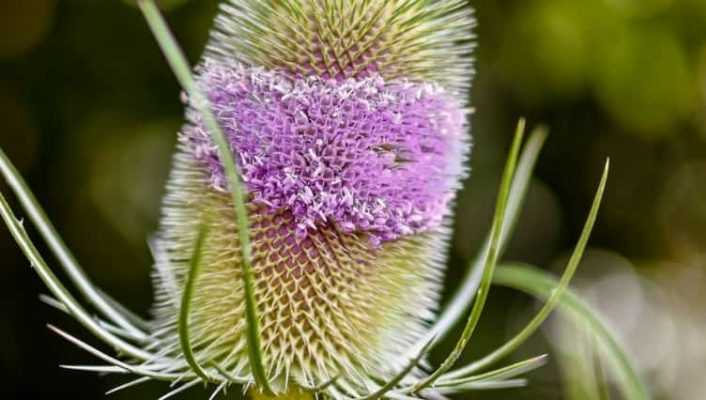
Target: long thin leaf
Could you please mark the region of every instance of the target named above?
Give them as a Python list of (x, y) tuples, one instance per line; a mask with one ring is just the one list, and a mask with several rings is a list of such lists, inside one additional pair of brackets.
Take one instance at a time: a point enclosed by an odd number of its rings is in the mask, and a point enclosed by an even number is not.
[(99, 287), (94, 288), (102, 298), (115, 310), (122, 315), (129, 321), (137, 327), (145, 332), (152, 332), (153, 326), (151, 321), (145, 319), (140, 316), (113, 298), (105, 292)]
[(567, 288), (581, 260), (597, 217), (608, 177), (610, 164), (608, 159), (606, 164), (588, 216), (579, 239), (569, 260), (566, 268), (560, 279), (559, 284), (548, 300), (529, 323), (514, 337), (494, 351), (481, 359), (464, 367), (445, 375), (450, 379), (461, 377), (483, 369), (505, 357), (526, 341), (541, 325), (556, 307), (563, 293)]
[(158, 398), (158, 400), (166, 400), (175, 396), (178, 394), (188, 390), (189, 389), (195, 386), (199, 383), (199, 380), (193, 380), (195, 381), (188, 382), (177, 388)]
[(520, 120), (517, 129), (503, 175), (497, 200), (495, 213), (491, 230), (491, 236), (490, 249), (485, 259), (482, 278), (477, 292), (475, 301), (462, 333), (454, 348), (444, 361), (435, 371), (412, 387), (412, 392), (417, 393), (421, 390), (433, 384), (438, 378), (452, 367), (461, 355), (476, 328), (485, 305), (492, 282), (492, 278), (499, 253), (500, 240), (502, 236), (502, 224), (505, 219), (505, 214), (509, 193), (522, 143), (526, 121)]
[(189, 324), (190, 320), (190, 316), (191, 304), (197, 279), (201, 268), (201, 261), (203, 254), (203, 247), (208, 234), (208, 223), (206, 222), (201, 225), (194, 247), (193, 254), (191, 258), (189, 271), (184, 286), (178, 322), (180, 343), (185, 359), (196, 375), (202, 378), (205, 382), (211, 381), (206, 371), (201, 367), (196, 358), (191, 344)]
[[(130, 371), (120, 367), (113, 365), (87, 365), (83, 364), (79, 365), (73, 364), (61, 364), (60, 368), (76, 371), (91, 372), (101, 374), (130, 374)], [(77, 346), (81, 348), (85, 350), (83, 347)], [(74, 341), (70, 343), (75, 344)], [(106, 353), (101, 353), (104, 355)]]
[(143, 14), (167, 60), (181, 85), (188, 94), (192, 103), (201, 113), (206, 126), (214, 142), (218, 148), (218, 154), (226, 173), (235, 213), (235, 217), (238, 228), (238, 236), (241, 252), (241, 262), (246, 309), (248, 353), (250, 367), (258, 388), (268, 394), (273, 394), (264, 366), (258, 315), (255, 293), (254, 276), (251, 263), (252, 259), (249, 224), (245, 202), (245, 191), (240, 180), (240, 173), (226, 138), (219, 125), (210, 107), (208, 98), (201, 93), (191, 73), (191, 68), (153, 0), (138, 0), (138, 4)]
[(453, 387), (444, 387), (436, 389), (443, 394), (456, 394), (470, 391), (487, 390), (508, 389), (525, 387), (527, 384), (527, 379), (513, 379), (509, 380), (473, 382), (461, 386)]
[(151, 380), (151, 378), (147, 377), (141, 377), (126, 383), (122, 384), (107, 391), (106, 391), (105, 395), (107, 396), (124, 390), (147, 382)]
[(369, 395), (358, 398), (358, 400), (376, 400), (383, 397), (387, 393), (394, 389), (412, 370), (418, 366), (421, 359), (425, 356), (433, 341), (432, 339), (418, 351), (416, 356), (410, 360), (405, 367), (379, 389)]
[(4, 152), (0, 148), (0, 171), (32, 222), (38, 230), (52, 252), (56, 256), (67, 275), (85, 299), (110, 321), (129, 332), (134, 336), (145, 340), (147, 336), (143, 330), (147, 324), (143, 321), (136, 322), (138, 318), (133, 314), (127, 316), (123, 313), (124, 307), (117, 309), (114, 305), (119, 303), (101, 292), (94, 286), (62, 239), (22, 177)]
[[(95, 322), (100, 326), (109, 332), (114, 334), (121, 338), (126, 339), (141, 344), (145, 344), (149, 342), (149, 340), (144, 338), (134, 336), (129, 332), (97, 317), (94, 317)], [(71, 313), (64, 303), (48, 295), (40, 294), (39, 299), (42, 302), (68, 315), (72, 315)]]
[[(637, 373), (629, 357), (607, 324), (603, 321), (598, 313), (569, 289), (561, 296), (559, 309), (568, 316), (586, 323), (599, 344), (599, 348), (608, 365), (618, 379), (619, 387), (624, 397), (629, 400), (650, 400), (649, 392), (645, 384)], [(527, 265), (514, 264), (499, 267), (494, 277), (494, 283), (519, 290), (543, 299), (549, 298), (557, 286), (558, 282), (553, 276), (535, 267)]]
[(209, 398), (208, 400), (214, 400), (220, 392), (224, 390), (228, 383), (226, 380), (219, 385), (217, 387), (212, 393)]
[(314, 386), (300, 385), (302, 389), (314, 393), (322, 392), (323, 391), (329, 387), (333, 385), (340, 379), (340, 375), (336, 375), (336, 376), (316, 386)]
[(570, 320), (563, 322), (560, 330), (552, 338), (551, 345), (556, 348), (556, 358), (559, 371), (564, 383), (564, 392), (566, 400), (581, 400), (585, 399), (606, 400), (611, 397), (604, 397), (601, 389), (604, 385), (598, 382), (603, 378), (597, 375), (596, 366), (597, 352), (596, 342), (589, 328), (582, 321)]
[(210, 366), (213, 367), (224, 380), (229, 383), (247, 384), (251, 381), (246, 377), (241, 377), (235, 376), (231, 374), (222, 367), (215, 363), (211, 363)]
[[(524, 202), (534, 168), (539, 155), (547, 136), (547, 130), (543, 127), (534, 129), (523, 151), (511, 188), (504, 220), (502, 226), (502, 235), (500, 239), (498, 255), (501, 257), (520, 213), (521, 207)], [(468, 271), (462, 282), (427, 335), (424, 337), (424, 341), (433, 336), (437, 337), (432, 347), (447, 336), (453, 327), (461, 318), (469, 307), (478, 288), (482, 277), (484, 262), (490, 249), (491, 236), (489, 235), (478, 255), (469, 266)]]
[[(63, 338), (71, 343), (104, 361), (127, 372), (133, 373), (137, 375), (146, 376), (159, 380), (171, 381), (178, 378), (181, 375), (155, 372), (141, 367), (128, 364), (108, 355), (103, 352), (71, 335), (52, 325), (48, 325), (48, 328)], [(69, 369), (82, 370), (94, 370), (96, 369), (83, 368), (79, 366), (63, 365), (62, 367)]]
[(146, 360), (151, 359), (153, 355), (127, 342), (108, 331), (98, 324), (94, 319), (78, 302), (63, 285), (46, 263), (32, 242), (20, 221), (16, 218), (4, 196), (0, 193), (0, 214), (15, 240), (43, 282), (56, 298), (64, 304), (74, 318), (97, 337), (115, 349), (137, 359)]
[(521, 375), (532, 371), (545, 365), (547, 360), (547, 355), (543, 355), (521, 361), (508, 366), (504, 367), (478, 375), (474, 375), (456, 379), (440, 379), (437, 383), (437, 387), (448, 386), (455, 386), (462, 385), (473, 382), (503, 380)]

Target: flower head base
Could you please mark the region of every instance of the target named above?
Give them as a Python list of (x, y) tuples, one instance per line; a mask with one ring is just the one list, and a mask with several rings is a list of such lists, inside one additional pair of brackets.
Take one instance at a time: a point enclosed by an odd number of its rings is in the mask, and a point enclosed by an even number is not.
[[(298, 79), (282, 73), (210, 61), (201, 66), (201, 84), (239, 161), (244, 180), (254, 202), (264, 205), (272, 213), (287, 209), (293, 216), (299, 239), (328, 223), (333, 223), (344, 233), (365, 232), (377, 243), (437, 228), (449, 213), (449, 204), (462, 177), (467, 146), (464, 129), (466, 117), (457, 100), (435, 84), (400, 81), (385, 82), (378, 74), (361, 79), (327, 80), (317, 77)], [(196, 158), (208, 166), (212, 186), (222, 191), (226, 186), (226, 178), (215, 148), (196, 111), (189, 114), (194, 125), (186, 128), (184, 138), (189, 144)]]

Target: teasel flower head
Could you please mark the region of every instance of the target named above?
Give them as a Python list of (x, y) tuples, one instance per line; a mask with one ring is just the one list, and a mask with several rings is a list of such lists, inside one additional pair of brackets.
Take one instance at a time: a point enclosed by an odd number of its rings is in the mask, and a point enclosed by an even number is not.
[[(515, 349), (535, 330), (557, 304), (575, 270), (593, 224), (605, 182), (605, 173), (584, 231), (561, 281), (535, 319), (511, 341), (475, 363), (452, 370), (477, 326), (500, 254), (509, 234), (545, 134), (540, 128), (530, 139), (520, 159), (524, 122), (520, 122), (505, 170), (489, 240), (446, 309), (438, 311), (455, 194), (465, 176), (470, 146), (468, 127), (473, 15), (465, 0), (288, 0), (231, 0), (222, 5), (206, 53), (192, 74), (152, 0), (137, 0), (185, 91), (186, 122), (180, 133), (164, 200), (160, 227), (153, 240), (155, 301), (152, 319), (146, 322), (92, 285), (7, 158), (0, 151), (0, 170), (70, 279), (101, 317), (89, 313), (54, 275), (1, 195), (0, 215), (54, 297), (44, 300), (68, 313), (125, 359), (113, 357), (54, 327), (56, 332), (109, 364), (68, 368), (106, 373), (129, 373), (141, 376), (113, 390), (119, 390), (153, 379), (170, 381), (177, 387), (162, 398), (166, 399), (200, 383), (217, 385), (212, 398), (233, 384), (241, 385), (255, 398), (411, 399), (438, 398), (467, 390), (512, 387), (525, 383), (513, 377), (543, 365), (543, 355), (494, 371), (477, 374)], [(428, 365), (428, 350), (458, 322), (473, 298), (473, 306), (457, 344), (438, 368)]]
[[(464, 177), (469, 147), (466, 104), (470, 42), (473, 19), (464, 1), (442, 1), (432, 5), (422, 1), (367, 2), (271, 1), (240, 1), (224, 8), (207, 54), (197, 68), (197, 85), (208, 101), (238, 163), (247, 196), (255, 290), (260, 319), (264, 365), (277, 393), (286, 391), (289, 385), (312, 387), (334, 379), (360, 393), (375, 384), (374, 377), (389, 378), (409, 361), (403, 356), (425, 335), (438, 307), (454, 195)], [(176, 319), (179, 301), (201, 223), (209, 213), (209, 237), (204, 241), (202, 266), (195, 285), (190, 328), (196, 343), (196, 359), (215, 361), (235, 376), (249, 374), (240, 245), (224, 166), (199, 110), (190, 107), (171, 175), (160, 232), (157, 240), (156, 287), (161, 296), (156, 308), (164, 357), (175, 358), (180, 350)]]

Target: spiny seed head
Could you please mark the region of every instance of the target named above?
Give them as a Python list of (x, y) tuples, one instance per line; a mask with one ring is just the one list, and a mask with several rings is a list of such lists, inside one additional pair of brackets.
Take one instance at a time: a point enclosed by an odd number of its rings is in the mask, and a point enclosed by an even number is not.
[(387, 80), (400, 78), (437, 83), (466, 97), (472, 75), (472, 31), (474, 20), (467, 0), (291, 0), (287, 1), (233, 0), (226, 5), (217, 20), (210, 49), (214, 57), (239, 61), (247, 65), (287, 71), (297, 76), (319, 76), (325, 79), (363, 78), (377, 73)]
[[(237, 0), (224, 7), (206, 57), (198, 68), (198, 85), (206, 95), (239, 166), (247, 192), (253, 268), (265, 366), (276, 392), (286, 392), (291, 385), (310, 387), (338, 378), (329, 392), (335, 398), (339, 387), (350, 393), (367, 393), (381, 379), (389, 379), (409, 362), (405, 355), (426, 333), (438, 305), (453, 197), (463, 175), (469, 145), (465, 135), (467, 113), (463, 107), (471, 74), (468, 55), (472, 18), (465, 1), (450, 0), (430, 1)], [(154, 349), (173, 371), (189, 371), (189, 365), (181, 355), (178, 319), (180, 300), (201, 225), (207, 220), (211, 228), (202, 250), (201, 271), (195, 285), (189, 329), (196, 358), (202, 365), (218, 365), (232, 375), (247, 376), (251, 373), (248, 356), (241, 244), (222, 162), (198, 112), (189, 108), (167, 188), (159, 236), (154, 244), (156, 252), (155, 283), (158, 295)]]

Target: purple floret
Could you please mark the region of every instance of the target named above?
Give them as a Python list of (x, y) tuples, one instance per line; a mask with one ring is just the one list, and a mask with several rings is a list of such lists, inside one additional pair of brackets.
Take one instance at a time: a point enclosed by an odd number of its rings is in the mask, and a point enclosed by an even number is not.
[[(325, 80), (316, 77), (294, 78), (283, 73), (231, 64), (208, 62), (201, 66), (199, 82), (208, 97), (240, 166), (244, 181), (255, 202), (262, 204), (272, 211), (289, 210), (295, 218), (298, 238), (304, 238), (309, 230), (332, 222), (346, 233), (367, 232), (374, 244), (438, 227), (449, 212), (450, 204), (464, 174), (464, 163), (468, 145), (465, 136), (466, 114), (457, 100), (437, 85), (402, 81), (386, 82), (378, 76), (346, 81)], [(185, 129), (184, 137), (196, 158), (208, 167), (212, 186), (219, 190), (226, 190), (226, 178), (215, 147), (197, 112), (191, 110), (188, 115), (192, 124)]]

